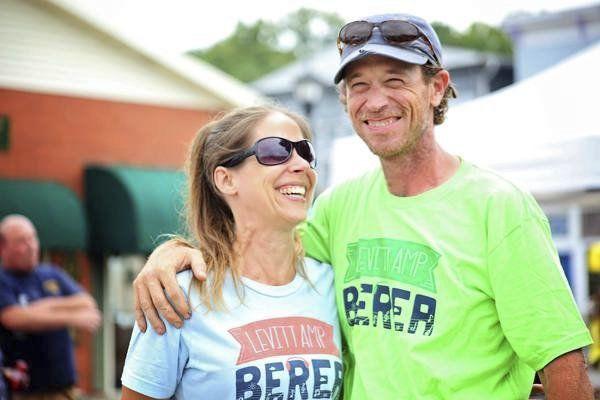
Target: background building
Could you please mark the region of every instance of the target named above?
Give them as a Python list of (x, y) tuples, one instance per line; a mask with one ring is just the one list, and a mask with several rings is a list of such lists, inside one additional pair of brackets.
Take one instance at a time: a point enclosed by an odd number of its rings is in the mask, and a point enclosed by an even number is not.
[(100, 388), (110, 392), (119, 385), (120, 365), (128, 342), (132, 322), (131, 281), (161, 234), (180, 230), (179, 218), (182, 176), (179, 172), (189, 143), (197, 130), (217, 113), (235, 106), (255, 104), (262, 100), (257, 93), (208, 65), (184, 56), (167, 54), (154, 50), (151, 43), (134, 42), (92, 16), (80, 14), (65, 0), (0, 0), (0, 216), (15, 212), (29, 215), (38, 228), (44, 257), (62, 265), (95, 296), (104, 314), (103, 331), (93, 339), (82, 335), (75, 337), (77, 364), (81, 386), (87, 393)]
[(600, 2), (586, 7), (577, 8), (553, 13), (545, 13), (538, 15), (516, 15), (503, 23), (503, 28), (511, 38), (514, 44), (514, 56), (515, 80), (521, 80), (531, 76), (563, 60), (596, 42), (600, 39)]

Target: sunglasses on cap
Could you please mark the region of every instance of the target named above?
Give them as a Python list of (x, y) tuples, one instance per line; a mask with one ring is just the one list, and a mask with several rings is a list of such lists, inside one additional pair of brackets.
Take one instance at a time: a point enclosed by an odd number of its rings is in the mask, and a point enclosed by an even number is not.
[(338, 34), (337, 45), (340, 56), (345, 46), (349, 45), (354, 46), (366, 43), (371, 37), (375, 26), (379, 29), (384, 40), (391, 45), (404, 45), (421, 38), (425, 41), (431, 51), (430, 57), (433, 57), (432, 61), (438, 66), (442, 65), (431, 42), (427, 36), (414, 24), (408, 21), (400, 20), (389, 20), (377, 23), (365, 21), (353, 21), (343, 26)]
[(308, 162), (311, 168), (316, 168), (316, 156), (312, 144), (307, 139), (294, 142), (284, 138), (278, 137), (267, 137), (259, 140), (250, 148), (235, 154), (220, 165), (226, 167), (233, 167), (239, 164), (247, 158), (254, 155), (259, 163), (263, 165), (270, 166), (282, 164), (288, 161), (291, 158), (294, 148), (298, 155)]

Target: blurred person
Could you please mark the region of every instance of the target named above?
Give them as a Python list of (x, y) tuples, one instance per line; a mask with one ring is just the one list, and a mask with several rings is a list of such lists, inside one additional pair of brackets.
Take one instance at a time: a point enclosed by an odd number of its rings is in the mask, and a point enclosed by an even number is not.
[(6, 383), (4, 370), (3, 355), (1, 349), (0, 350), (0, 400), (8, 400), (8, 391)]
[[(442, 47), (431, 25), (419, 17), (403, 14), (384, 14), (345, 24), (337, 36), (341, 60), (334, 79), (354, 130), (380, 160), (380, 168), (325, 192), (317, 200), (307, 222), (300, 230), (307, 255), (334, 267), (337, 305), (346, 348), (344, 379), (344, 399), (525, 399), (529, 395), (536, 370), (541, 377), (548, 399), (593, 399), (581, 348), (590, 344), (591, 339), (570, 292), (551, 237), (548, 221), (532, 196), (501, 177), (442, 149), (435, 139), (434, 127), (444, 122), (449, 99), (457, 95), (442, 61)], [(171, 323), (179, 323), (190, 311), (174, 281), (175, 270), (190, 267), (200, 280), (205, 269), (201, 251), (169, 241), (155, 250), (135, 282), (138, 325), (145, 329), (144, 313), (153, 329), (164, 330), (157, 308)], [(174, 310), (163, 294), (163, 288), (173, 301)]]
[(39, 242), (36, 230), (31, 221), (23, 215), (8, 215), (0, 221), (0, 257), (2, 261), (0, 272), (0, 344), (5, 357), (5, 366), (26, 365), (29, 376), (29, 386), (14, 391), (12, 398), (16, 400), (33, 400), (74, 399), (76, 391), (74, 387), (76, 379), (73, 350), (73, 346), (68, 328), (76, 328), (92, 333), (101, 325), (101, 316), (94, 299), (64, 272), (56, 266), (39, 263)]
[(143, 334), (136, 325), (132, 335), (122, 377), (122, 399), (159, 398), (195, 399), (200, 398), (220, 399), (271, 398), (304, 399), (339, 398), (342, 387), (341, 337), (334, 296), (332, 267), (304, 257), (300, 241), (295, 232), (296, 226), (305, 220), (316, 184), (315, 155), (310, 142), (311, 135), (307, 124), (301, 117), (282, 109), (264, 106), (235, 110), (208, 124), (199, 131), (190, 148), (187, 165), (188, 187), (188, 220), (190, 231), (205, 256), (207, 281), (202, 284), (188, 270), (177, 275), (177, 283), (185, 292), (186, 301), (196, 311), (181, 329), (168, 325), (164, 336), (151, 331)]

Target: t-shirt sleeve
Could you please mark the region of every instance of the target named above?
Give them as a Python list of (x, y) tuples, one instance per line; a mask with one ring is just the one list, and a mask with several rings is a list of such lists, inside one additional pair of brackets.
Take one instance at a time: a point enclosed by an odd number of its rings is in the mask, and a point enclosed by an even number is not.
[(489, 254), (488, 265), (493, 294), (502, 329), (515, 352), (533, 369), (540, 370), (557, 357), (570, 351), (590, 345), (591, 338), (573, 298), (552, 240), (547, 220), (538, 216), (530, 216), (508, 233), (505, 237)]
[(158, 335), (150, 326), (145, 333), (141, 332), (136, 324), (133, 331), (121, 379), (123, 385), (132, 390), (150, 397), (162, 399), (173, 396), (180, 381), (183, 373), (183, 369), (188, 359), (188, 353), (187, 348), (181, 339), (181, 329), (177, 329), (171, 326), (165, 320), (166, 334)]
[(300, 225), (299, 230), (306, 255), (319, 261), (326, 263), (331, 263), (330, 239), (331, 235), (330, 217), (329, 213), (331, 205), (330, 192), (323, 192), (316, 200), (310, 211), (307, 221)]

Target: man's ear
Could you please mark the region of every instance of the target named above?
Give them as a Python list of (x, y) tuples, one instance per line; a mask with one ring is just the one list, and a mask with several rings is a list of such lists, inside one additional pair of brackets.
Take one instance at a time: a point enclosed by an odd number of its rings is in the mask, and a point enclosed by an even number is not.
[(442, 68), (436, 75), (431, 78), (432, 88), (433, 91), (431, 100), (433, 108), (439, 106), (443, 98), (447, 88), (450, 83), (450, 76), (448, 71)]
[(236, 178), (228, 168), (222, 166), (218, 166), (213, 173), (213, 178), (216, 187), (218, 191), (224, 195), (232, 195), (236, 194), (238, 190), (237, 186), (237, 182)]

